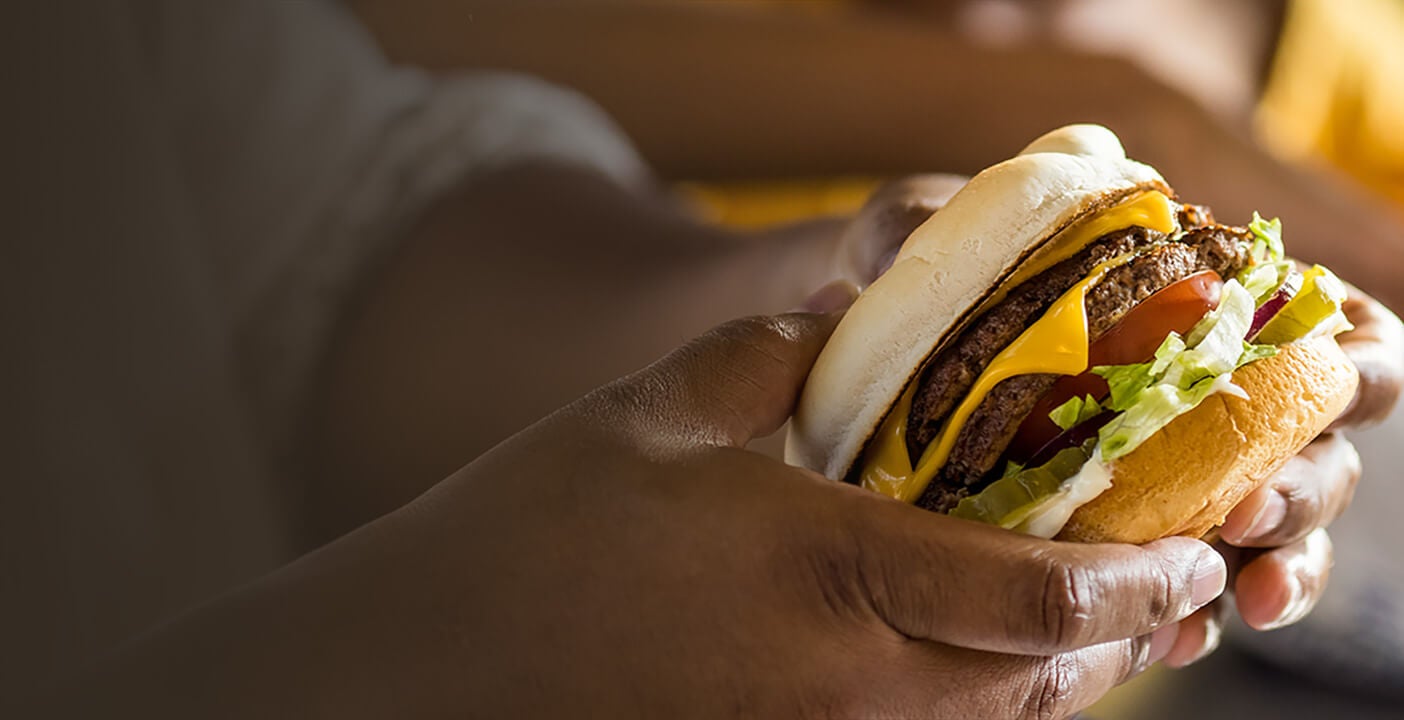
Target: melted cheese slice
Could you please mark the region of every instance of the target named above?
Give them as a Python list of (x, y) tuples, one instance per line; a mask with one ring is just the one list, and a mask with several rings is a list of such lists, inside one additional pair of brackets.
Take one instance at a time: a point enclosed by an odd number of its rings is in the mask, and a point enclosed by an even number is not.
[[(913, 469), (906, 443), (907, 426), (917, 382), (914, 377), (868, 447), (861, 476), (862, 487), (910, 503), (917, 500), (948, 457), (963, 426), (987, 394), (1001, 381), (1020, 375), (1040, 373), (1067, 375), (1079, 374), (1087, 369), (1089, 340), (1085, 303), (1086, 292), (1109, 271), (1131, 259), (1127, 256), (1101, 264), (1052, 304), (1048, 311), (991, 361), (964, 399), (949, 416), (940, 434), (930, 443)], [(1037, 271), (1021, 267), (1004, 286), (1008, 289), (1069, 256), (1106, 234), (1137, 225), (1169, 234), (1178, 226), (1170, 201), (1160, 192), (1149, 192), (1135, 197), (1069, 228), (1052, 241), (1055, 245), (1051, 262), (1040, 262)]]

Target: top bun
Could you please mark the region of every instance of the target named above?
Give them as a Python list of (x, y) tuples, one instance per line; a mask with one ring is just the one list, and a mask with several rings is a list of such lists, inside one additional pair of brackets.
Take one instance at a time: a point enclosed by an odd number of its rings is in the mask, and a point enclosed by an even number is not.
[(861, 294), (840, 323), (812, 368), (790, 428), (785, 461), (815, 470), (832, 479), (843, 479), (857, 462), (865, 446), (925, 361), (961, 329), (961, 321), (999, 288), (1022, 264), (1037, 259), (1038, 251), (1054, 236), (1086, 215), (1112, 205), (1133, 194), (1150, 189), (1171, 194), (1160, 174), (1148, 166), (1128, 159), (1116, 135), (1098, 125), (1070, 125), (1036, 139), (1017, 156), (982, 171), (906, 239), (892, 267)]

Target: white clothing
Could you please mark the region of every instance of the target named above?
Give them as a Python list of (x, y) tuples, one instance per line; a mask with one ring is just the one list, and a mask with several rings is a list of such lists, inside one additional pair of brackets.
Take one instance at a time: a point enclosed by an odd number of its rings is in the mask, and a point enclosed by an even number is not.
[(8, 11), (0, 42), (6, 49), (4, 136), (19, 152), (6, 151), (6, 236), (0, 268), (0, 403), (4, 407), (0, 441), (6, 469), (0, 525), (0, 695), (71, 667), (159, 620), (261, 575), (291, 559), (285, 518), (297, 494), (296, 479), (283, 464), (332, 325), (352, 288), (364, 281), (416, 216), (442, 192), (476, 173), (531, 159), (584, 164), (627, 184), (643, 180), (644, 166), (602, 112), (579, 96), (527, 78), (484, 74), (445, 79), (387, 65), (366, 33), (339, 5), (319, 0), (95, 0), (29, 3)]

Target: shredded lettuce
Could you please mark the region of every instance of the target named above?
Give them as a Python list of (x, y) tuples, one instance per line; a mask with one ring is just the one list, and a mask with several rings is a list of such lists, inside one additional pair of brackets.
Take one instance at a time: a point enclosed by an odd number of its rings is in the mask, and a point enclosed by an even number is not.
[(1248, 266), (1239, 272), (1237, 279), (1253, 297), (1256, 305), (1261, 306), (1272, 297), (1275, 292), (1285, 284), (1294, 271), (1294, 267), (1291, 261), (1282, 260), (1273, 262), (1266, 262)]
[(1088, 394), (1085, 398), (1073, 397), (1059, 406), (1049, 413), (1049, 418), (1061, 429), (1066, 431), (1094, 417), (1102, 412), (1102, 407), (1092, 395)]
[(1149, 372), (1156, 376), (1163, 374), (1173, 360), (1186, 350), (1186, 344), (1178, 333), (1171, 332), (1157, 349), (1154, 355)]
[(1110, 393), (1108, 408), (1118, 412), (1126, 410), (1133, 404), (1137, 395), (1154, 381), (1151, 374), (1152, 362), (1117, 366), (1094, 366), (1091, 371), (1105, 379), (1109, 385)]
[(1199, 382), (1186, 389), (1163, 383), (1154, 384), (1142, 391), (1137, 397), (1135, 404), (1125, 412), (1117, 416), (1100, 430), (1100, 448), (1104, 459), (1111, 460), (1129, 453), (1175, 418), (1196, 406), (1216, 389), (1212, 378)]
[(1279, 218), (1274, 218), (1270, 221), (1263, 218), (1255, 211), (1248, 228), (1255, 238), (1250, 254), (1255, 264), (1279, 262), (1285, 259), (1285, 250), (1282, 239), (1282, 225)]
[(1234, 279), (1224, 285), (1219, 307), (1207, 314), (1184, 339), (1173, 333), (1163, 342), (1150, 362), (1129, 365), (1096, 367), (1091, 370), (1107, 380), (1111, 392), (1109, 408), (1121, 413), (1099, 431), (1101, 456), (1108, 462), (1129, 453), (1175, 418), (1194, 408), (1210, 395), (1221, 392), (1242, 395), (1242, 390), (1231, 382), (1231, 373), (1244, 364), (1276, 354), (1276, 348), (1268, 345), (1254, 345), (1243, 341), (1251, 325), (1256, 306), (1250, 293)]
[(1256, 306), (1249, 292), (1234, 280), (1224, 285), (1218, 307), (1209, 313), (1193, 327), (1185, 340), (1187, 347), (1168, 361), (1164, 381), (1180, 387), (1187, 387), (1202, 378), (1230, 372), (1238, 366), (1245, 338), (1250, 330)]
[(1275, 356), (1278, 352), (1276, 347), (1272, 345), (1260, 344), (1253, 344), (1245, 341), (1243, 344), (1243, 350), (1238, 362), (1238, 366), (1242, 366), (1255, 361)]
[(1256, 211), (1248, 227), (1254, 239), (1249, 250), (1251, 263), (1239, 272), (1236, 279), (1246, 288), (1257, 306), (1262, 306), (1293, 274), (1294, 266), (1286, 257), (1282, 237), (1282, 225), (1280, 219), (1264, 220)]

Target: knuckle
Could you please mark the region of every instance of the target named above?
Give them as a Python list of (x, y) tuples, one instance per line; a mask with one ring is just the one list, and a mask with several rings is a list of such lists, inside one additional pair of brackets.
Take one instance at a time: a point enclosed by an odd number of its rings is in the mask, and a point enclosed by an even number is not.
[(1153, 575), (1154, 591), (1144, 594), (1147, 604), (1146, 615), (1153, 625), (1158, 627), (1177, 619), (1184, 610), (1185, 603), (1177, 590), (1178, 586), (1177, 579), (1180, 573), (1177, 567), (1167, 561), (1163, 561), (1154, 565)]
[(848, 620), (858, 613), (858, 609), (864, 605), (863, 598), (870, 591), (866, 579), (869, 575), (862, 568), (861, 563), (852, 557), (850, 553), (835, 551), (831, 552), (813, 552), (809, 554), (809, 568), (818, 584), (819, 590), (818, 596), (825, 610), (835, 619)]
[(1149, 658), (1151, 639), (1150, 635), (1141, 635), (1122, 642), (1123, 650), (1116, 655), (1117, 666), (1116, 675), (1116, 685), (1123, 684), (1146, 670), (1149, 664)]
[(1325, 481), (1310, 482), (1305, 488), (1300, 484), (1282, 490), (1287, 503), (1288, 510), (1280, 528), (1273, 535), (1277, 537), (1293, 539), (1298, 538), (1322, 524), (1326, 519), (1329, 489)]
[(655, 425), (652, 419), (667, 411), (667, 399), (675, 393), (676, 379), (667, 373), (645, 371), (601, 387), (567, 408), (564, 412), (578, 421), (574, 427), (579, 439), (604, 435), (625, 439), (637, 439), (641, 432)]
[(769, 348), (793, 342), (800, 332), (798, 320), (792, 316), (751, 316), (738, 319), (721, 326), (718, 330), (725, 333), (725, 337), (733, 342), (746, 346), (760, 348)]
[(792, 363), (788, 357), (787, 348), (796, 343), (803, 334), (802, 321), (795, 317), (781, 316), (753, 316), (734, 321), (722, 326), (715, 331), (727, 347), (726, 356), (736, 363), (737, 372), (756, 378), (764, 378), (776, 373), (788, 371)]
[(1078, 647), (1087, 644), (1093, 629), (1092, 620), (1092, 608), (1095, 583), (1092, 571), (1088, 568), (1050, 558), (1043, 560), (1042, 585), (1040, 596), (1040, 611), (1036, 616), (1042, 618), (1038, 636), (1051, 649)]
[(1032, 687), (1017, 715), (1022, 720), (1054, 720), (1062, 717), (1062, 711), (1075, 691), (1077, 676), (1076, 662), (1070, 657), (1065, 655), (1051, 657), (1041, 664), (1036, 671)]
[[(799, 559), (787, 554), (780, 558), (783, 567), (777, 569), (777, 575), (797, 565), (803, 569), (808, 580), (818, 591), (813, 594), (833, 622), (846, 622), (867, 617), (873, 606), (884, 594), (883, 568), (874, 566), (870, 553), (864, 552), (861, 542), (854, 541), (844, 531), (818, 541), (801, 544)], [(841, 528), (843, 523), (835, 523), (832, 527)]]

